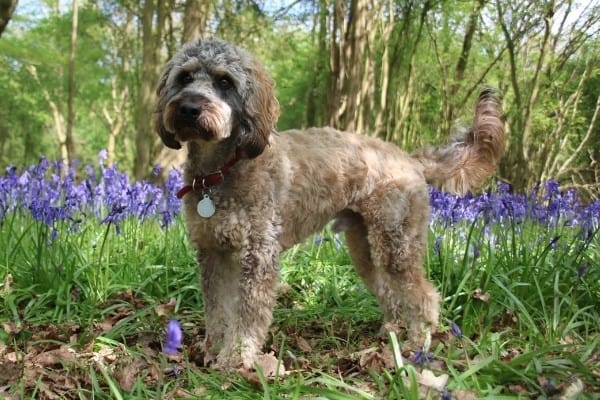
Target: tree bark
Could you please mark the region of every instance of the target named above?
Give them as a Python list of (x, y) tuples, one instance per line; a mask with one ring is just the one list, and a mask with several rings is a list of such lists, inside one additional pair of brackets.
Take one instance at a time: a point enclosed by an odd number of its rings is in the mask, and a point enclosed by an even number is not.
[(50, 109), (54, 125), (54, 131), (56, 135), (60, 151), (61, 157), (64, 161), (68, 161), (68, 153), (66, 145), (65, 120), (64, 115), (59, 106), (52, 98), (46, 87), (44, 87), (38, 75), (36, 67), (34, 65), (26, 66), (27, 70), (39, 86), (46, 101)]
[(73, 129), (75, 118), (74, 102), (75, 92), (75, 63), (77, 39), (78, 13), (78, 0), (73, 0), (72, 5), (72, 18), (70, 44), (70, 51), (68, 65), (67, 111), (67, 119), (65, 137), (65, 144), (67, 152), (67, 160), (64, 160), (68, 163), (76, 158), (76, 148), (73, 133)]
[(371, 30), (371, 21), (382, 6), (380, 3), (370, 3), (366, 0), (351, 0), (348, 8), (345, 0), (336, 0), (334, 4), (333, 19), (333, 25), (331, 33), (331, 86), (332, 95), (329, 106), (330, 124), (340, 129), (363, 132), (367, 131), (371, 119), (365, 117), (371, 111), (372, 97), (368, 95), (373, 91), (374, 74), (371, 49), (369, 45), (372, 41), (375, 32)]
[(155, 102), (154, 91), (159, 72), (159, 53), (163, 43), (162, 31), (166, 15), (165, 4), (163, 0), (146, 0), (143, 4), (141, 17), (142, 27), (142, 54), (139, 90), (136, 103), (136, 117), (135, 121), (136, 135), (136, 155), (134, 165), (134, 177), (138, 180), (146, 178), (151, 170), (151, 161), (154, 157), (154, 147), (155, 137), (151, 121)]
[(313, 71), (310, 88), (307, 93), (306, 104), (306, 113), (305, 120), (306, 126), (313, 126), (322, 125), (327, 119), (323, 112), (323, 98), (327, 104), (330, 93), (323, 88), (323, 78), (327, 72), (327, 60), (328, 48), (327, 35), (328, 21), (327, 0), (319, 0), (319, 9), (315, 19), (314, 26), (317, 31), (316, 42), (317, 54), (314, 58), (312, 69)]
[(209, 15), (211, 4), (211, 0), (186, 0), (185, 4), (183, 20), (183, 33), (181, 42), (184, 43), (203, 36), (206, 29), (206, 22)]
[(1, 36), (12, 16), (17, 5), (18, 1), (16, 0), (0, 0), (0, 36)]

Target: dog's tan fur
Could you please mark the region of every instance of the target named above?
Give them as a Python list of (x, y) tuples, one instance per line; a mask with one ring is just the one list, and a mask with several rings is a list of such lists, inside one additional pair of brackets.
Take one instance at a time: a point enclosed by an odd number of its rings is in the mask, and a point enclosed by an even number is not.
[[(211, 189), (189, 193), (183, 199), (185, 219), (190, 238), (197, 251), (206, 320), (206, 360), (219, 368), (251, 367), (260, 353), (270, 325), (278, 286), (280, 253), (324, 227), (329, 220), (336, 219), (334, 229), (345, 231), (346, 242), (357, 272), (376, 297), (383, 311), (385, 329), (406, 328), (410, 342), (421, 345), (428, 331), (436, 329), (439, 315), (439, 296), (435, 288), (425, 277), (422, 265), (426, 244), (429, 209), (427, 182), (434, 182), (461, 192), (481, 183), (493, 170), (503, 150), (504, 134), (499, 101), (489, 90), (483, 91), (476, 106), (474, 126), (464, 137), (444, 147), (425, 149), (411, 156), (393, 145), (370, 137), (326, 128), (315, 128), (276, 133), (274, 129), (279, 110), (272, 80), (257, 60), (246, 51), (224, 41), (209, 39), (189, 43), (167, 63), (157, 90), (158, 100), (155, 117), (157, 130), (167, 147), (179, 148), (184, 141), (189, 151), (183, 179), (188, 186), (197, 177), (219, 170), (238, 153), (243, 156), (224, 176), (224, 181)], [(207, 193), (216, 206), (216, 213), (207, 219), (196, 213), (197, 202)]]

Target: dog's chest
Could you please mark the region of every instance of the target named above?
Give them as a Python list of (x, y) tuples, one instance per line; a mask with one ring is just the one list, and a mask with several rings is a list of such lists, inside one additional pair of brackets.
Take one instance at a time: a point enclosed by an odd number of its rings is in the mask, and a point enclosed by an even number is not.
[(194, 193), (184, 200), (184, 218), (190, 238), (195, 247), (199, 249), (215, 249), (227, 251), (234, 251), (239, 250), (259, 235), (276, 235), (273, 228), (272, 219), (263, 213), (272, 213), (272, 209), (261, 210), (260, 203), (249, 204), (237, 198), (220, 194), (208, 194), (214, 206), (214, 214), (208, 217), (200, 215), (198, 208), (199, 202), (205, 201), (205, 194), (198, 194)]

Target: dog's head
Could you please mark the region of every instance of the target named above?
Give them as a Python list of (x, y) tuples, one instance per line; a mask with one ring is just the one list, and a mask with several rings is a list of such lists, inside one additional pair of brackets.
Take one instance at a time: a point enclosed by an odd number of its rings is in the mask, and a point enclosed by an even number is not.
[(190, 141), (200, 141), (215, 142), (230, 138), (234, 139), (239, 150), (243, 151), (250, 159), (262, 153), (273, 130), (279, 114), (279, 106), (274, 93), (274, 83), (263, 66), (248, 52), (227, 42), (216, 39), (201, 39), (187, 44), (167, 63), (160, 79), (157, 91), (158, 100), (155, 111), (155, 128), (166, 146), (176, 149), (181, 148), (181, 142)]

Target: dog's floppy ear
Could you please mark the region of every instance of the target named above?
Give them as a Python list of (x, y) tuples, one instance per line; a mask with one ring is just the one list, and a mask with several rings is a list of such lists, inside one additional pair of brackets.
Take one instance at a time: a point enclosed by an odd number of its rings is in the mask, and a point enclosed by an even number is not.
[(261, 154), (268, 143), (270, 134), (274, 131), (277, 120), (279, 116), (279, 104), (275, 96), (274, 82), (266, 70), (257, 60), (252, 57), (248, 70), (249, 74), (252, 78), (248, 84), (247, 90), (243, 99), (244, 117), (241, 128), (247, 131), (242, 134), (240, 147), (246, 154), (249, 158), (253, 158)]
[(165, 96), (166, 94), (166, 85), (169, 74), (173, 66), (173, 63), (169, 62), (165, 67), (161, 76), (156, 90), (157, 102), (154, 112), (153, 118), (154, 128), (166, 146), (173, 149), (181, 149), (181, 143), (176, 138), (174, 134), (166, 130), (163, 121), (163, 114), (167, 100)]

